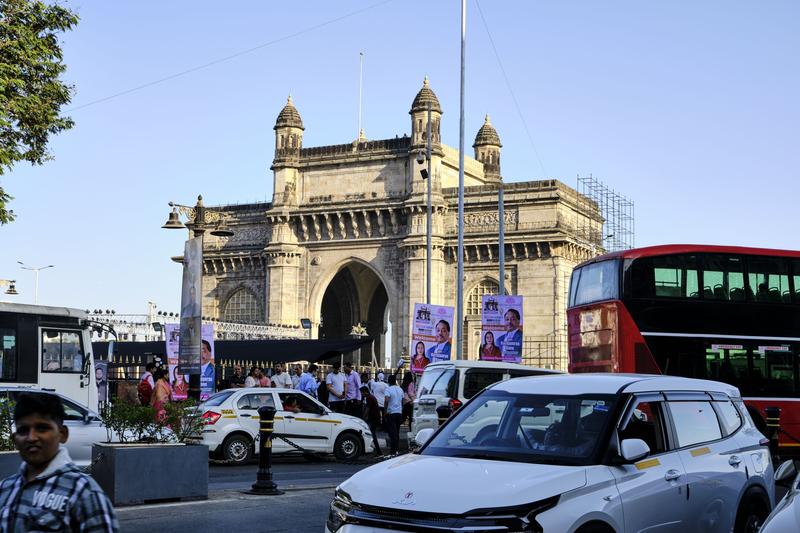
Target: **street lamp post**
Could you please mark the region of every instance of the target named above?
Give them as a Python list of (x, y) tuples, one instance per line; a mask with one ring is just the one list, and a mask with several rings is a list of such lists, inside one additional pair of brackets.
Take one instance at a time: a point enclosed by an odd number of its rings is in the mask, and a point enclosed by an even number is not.
[(17, 261), (21, 266), (22, 269), (34, 271), (35, 273), (35, 299), (34, 303), (38, 305), (39, 285), (39, 272), (42, 270), (54, 267), (54, 265), (49, 265), (41, 267), (32, 267), (27, 265), (20, 261)]
[[(201, 266), (203, 262), (202, 238), (207, 229), (212, 226), (210, 233), (215, 236), (231, 237), (234, 233), (222, 225), (222, 218), (219, 212), (206, 210), (201, 196), (199, 194), (196, 205), (192, 207), (172, 202), (168, 204), (172, 209), (167, 221), (161, 228), (168, 229), (179, 229), (188, 228), (192, 230), (193, 237), (201, 239), (200, 252), (198, 259)], [(201, 393), (201, 378), (200, 373), (189, 373), (189, 381), (188, 396), (199, 401)], [(182, 287), (182, 294), (191, 294), (189, 287)], [(184, 215), (187, 219), (187, 223), (183, 224), (180, 219), (180, 215)], [(202, 298), (199, 293), (196, 298)], [(197, 350), (198, 355), (200, 350), (198, 345)], [(184, 277), (184, 284), (188, 279)]]

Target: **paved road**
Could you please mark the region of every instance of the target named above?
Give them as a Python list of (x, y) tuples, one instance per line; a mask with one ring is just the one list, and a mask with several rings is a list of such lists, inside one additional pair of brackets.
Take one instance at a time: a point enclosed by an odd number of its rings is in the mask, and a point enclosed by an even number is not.
[[(342, 464), (332, 459), (328, 459), (312, 463), (300, 457), (274, 458), (272, 470), (273, 480), (281, 487), (296, 488), (325, 485), (334, 486), (348, 478), (354, 473), (375, 462), (370, 458), (365, 458), (353, 464)], [(209, 471), (209, 492), (232, 489), (248, 489), (255, 481), (258, 464), (257, 461), (245, 466), (211, 465)]]
[(332, 488), (288, 491), (281, 496), (251, 496), (232, 491), (217, 494), (214, 499), (204, 501), (122, 508), (117, 511), (122, 533), (161, 533), (262, 532), (311, 533), (322, 532), (333, 492)]
[(258, 466), (256, 462), (245, 466), (211, 465), (209, 475), (209, 500), (145, 505), (116, 509), (123, 533), (198, 533), (223, 531), (282, 532), (322, 532), (335, 486), (375, 461), (366, 459), (356, 464), (342, 464), (330, 459), (311, 463), (300, 457), (275, 459), (272, 470), (274, 481), (286, 494), (278, 496), (255, 496), (242, 494), (254, 483)]

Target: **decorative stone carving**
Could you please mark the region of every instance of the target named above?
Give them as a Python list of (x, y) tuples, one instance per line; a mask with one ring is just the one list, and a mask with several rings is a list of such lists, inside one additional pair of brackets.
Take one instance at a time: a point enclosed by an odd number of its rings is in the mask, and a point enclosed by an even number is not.
[(321, 257), (319, 256), (314, 256), (311, 261), (311, 265), (316, 266), (320, 265), (321, 263)]

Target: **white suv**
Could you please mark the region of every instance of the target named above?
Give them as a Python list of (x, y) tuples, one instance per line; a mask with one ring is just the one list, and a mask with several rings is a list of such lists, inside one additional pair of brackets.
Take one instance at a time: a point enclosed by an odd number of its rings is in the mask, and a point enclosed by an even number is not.
[(774, 503), (773, 470), (765, 439), (755, 428), (736, 388), (723, 383), (674, 377), (605, 374), (583, 374), (514, 379), (492, 385), (461, 408), (435, 434), (429, 429), (419, 433), (419, 442), (429, 438), (420, 451), (374, 465), (352, 476), (337, 488), (326, 525), (328, 533), (449, 530), (508, 532), (600, 533), (629, 532), (756, 532)]
[[(259, 420), (258, 409), (263, 406), (274, 407), (277, 411), (274, 420), (274, 433), (286, 436), (289, 441), (303, 450), (311, 452), (333, 453), (339, 460), (352, 460), (364, 453), (372, 452), (372, 438), (368, 425), (359, 418), (333, 412), (305, 393), (297, 390), (272, 388), (245, 388), (224, 390), (212, 396), (200, 406), (205, 423), (200, 441), (209, 447), (210, 455), (234, 463), (246, 463), (258, 450)], [(272, 453), (288, 453), (301, 451), (282, 438), (273, 437)], [(296, 401), (299, 412), (282, 410), (288, 398)]]
[(496, 382), (518, 377), (560, 373), (558, 371), (532, 367), (511, 363), (465, 360), (450, 360), (428, 364), (417, 386), (417, 398), (414, 402), (412, 425), (408, 435), (410, 445), (413, 445), (417, 432), (427, 428), (439, 428), (438, 417), (436, 408), (447, 405), (453, 412), (484, 388)]

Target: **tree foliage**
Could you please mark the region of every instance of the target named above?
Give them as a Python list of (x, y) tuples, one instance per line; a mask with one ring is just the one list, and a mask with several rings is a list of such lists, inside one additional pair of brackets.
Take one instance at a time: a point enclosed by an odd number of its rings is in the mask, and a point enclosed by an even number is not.
[[(65, 70), (58, 35), (73, 28), (78, 22), (78, 16), (65, 7), (32, 0), (0, 0), (0, 177), (20, 161), (26, 161), (34, 165), (40, 165), (52, 158), (48, 150), (49, 137), (72, 127), (73, 119), (60, 115), (61, 108), (70, 102), (73, 87), (62, 82), (59, 77)], [(13, 199), (0, 187), (0, 225), (14, 220), (13, 211), (7, 209), (7, 202)]]

